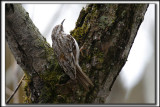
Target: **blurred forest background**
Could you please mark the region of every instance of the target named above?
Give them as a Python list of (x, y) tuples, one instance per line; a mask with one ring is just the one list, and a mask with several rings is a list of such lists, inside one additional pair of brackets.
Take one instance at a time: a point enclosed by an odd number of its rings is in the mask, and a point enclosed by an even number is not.
[[(107, 103), (134, 103), (132, 104), (139, 103), (155, 103), (155, 36), (155, 4), (150, 4), (147, 10), (143, 21), (139, 29), (133, 45), (130, 52), (128, 59), (125, 65), (121, 71), (113, 86), (112, 90), (106, 102)], [(60, 24), (63, 19), (66, 19), (64, 23), (64, 31), (67, 33), (74, 29), (77, 19), (82, 8), (86, 6), (86, 4), (21, 4), (25, 8), (33, 22), (38, 28), (39, 30), (46, 39), (52, 46), (50, 34), (52, 30), (55, 25)], [(23, 75), (23, 71), (17, 63), (14, 58), (8, 46), (7, 41), (5, 44), (5, 66), (6, 78), (5, 83), (6, 87), (5, 90), (6, 101), (17, 86), (18, 82), (19, 82)], [(25, 91), (24, 93), (25, 80), (23, 80), (22, 84), (18, 91), (10, 102), (11, 103), (23, 103), (24, 99)]]

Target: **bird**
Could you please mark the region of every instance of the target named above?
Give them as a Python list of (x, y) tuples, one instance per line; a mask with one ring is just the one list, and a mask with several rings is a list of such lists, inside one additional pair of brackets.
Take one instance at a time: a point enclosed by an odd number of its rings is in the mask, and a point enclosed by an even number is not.
[(82, 70), (79, 64), (79, 58), (80, 52), (78, 44), (76, 40), (69, 34), (67, 34), (64, 32), (63, 23), (65, 20), (65, 19), (60, 23), (62, 24), (57, 25), (53, 28), (51, 36), (52, 40), (52, 47), (54, 51), (54, 53), (57, 59), (59, 64), (63, 69), (65, 73), (69, 76), (71, 80), (78, 80), (79, 83), (87, 90), (89, 90), (89, 88), (94, 86), (92, 82), (89, 78)]

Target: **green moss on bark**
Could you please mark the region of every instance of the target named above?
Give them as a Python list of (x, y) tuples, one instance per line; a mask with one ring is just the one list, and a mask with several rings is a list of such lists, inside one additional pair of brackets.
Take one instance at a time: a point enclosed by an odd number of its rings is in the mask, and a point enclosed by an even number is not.
[[(45, 47), (45, 53), (41, 54), (41, 57), (44, 57), (48, 63), (45, 67), (47, 68), (43, 72), (41, 76), (45, 85), (44, 86), (41, 91), (41, 95), (39, 97), (41, 103), (92, 103), (96, 101), (99, 103), (104, 103), (105, 99), (108, 95), (116, 78), (120, 70), (123, 66), (126, 60), (127, 56), (124, 58), (122, 58), (123, 51), (124, 51), (127, 44), (131, 35), (130, 29), (132, 29), (130, 24), (133, 24), (133, 18), (135, 14), (132, 9), (134, 6), (127, 6), (116, 4), (90, 4), (85, 10), (84, 7), (81, 11), (74, 30), (70, 32), (73, 37), (78, 41), (79, 47), (83, 46), (84, 48), (80, 57), (80, 65), (83, 71), (87, 74), (94, 84), (94, 88), (91, 88), (89, 92), (84, 91), (84, 89), (80, 87), (74, 89), (75, 84), (69, 84), (69, 87), (74, 87), (70, 90), (73, 92), (65, 94), (62, 90), (58, 90), (57, 88), (61, 80), (64, 75), (63, 71), (54, 57), (54, 50), (51, 48), (49, 48), (46, 42), (40, 43), (38, 47)], [(142, 20), (141, 17), (137, 17), (137, 23)], [(62, 88), (68, 88), (68, 83), (66, 86), (62, 86)], [(100, 94), (105, 94), (105, 98), (103, 95)], [(30, 94), (27, 95), (30, 97)]]

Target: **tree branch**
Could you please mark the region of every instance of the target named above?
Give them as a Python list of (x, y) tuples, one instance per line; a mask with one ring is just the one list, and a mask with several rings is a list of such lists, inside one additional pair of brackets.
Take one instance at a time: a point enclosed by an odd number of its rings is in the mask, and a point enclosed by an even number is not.
[(22, 83), (23, 78), (24, 80), (25, 75), (23, 75), (17, 86), (11, 95), (7, 100), (6, 103), (8, 104), (15, 94), (21, 85)]
[(94, 92), (91, 93), (92, 97), (88, 97), (85, 102), (100, 103), (104, 103), (106, 99), (110, 92), (116, 78), (127, 60), (128, 55), (139, 27), (142, 21), (143, 21), (144, 15), (148, 6), (148, 4), (90, 4), (86, 9), (82, 9), (79, 17), (76, 24), (76, 28), (71, 32), (72, 36), (74, 36), (78, 42), (80, 46), (83, 46), (84, 50), (83, 56), (81, 56), (80, 61), (80, 63), (83, 69), (85, 69), (90, 76), (94, 82), (95, 85)]
[(29, 14), (24, 10), (20, 4), (6, 4), (5, 9), (5, 25), (6, 23), (5, 30), (6, 34), (5, 32), (7, 42), (17, 62), (23, 69), (27, 75), (31, 80), (29, 84), (30, 90), (34, 90), (34, 92), (32, 91), (30, 91), (32, 101), (36, 103), (39, 102), (39, 97), (41, 93), (41, 90), (45, 87), (44, 82), (45, 78), (43, 76), (44, 74), (45, 76), (47, 71), (52, 71), (57, 64), (57, 63), (54, 58), (53, 50), (50, 46), (46, 41), (44, 37), (42, 36), (29, 17)]
[(110, 92), (115, 80), (125, 63), (137, 32), (140, 25), (143, 20), (144, 15), (149, 4), (91, 4), (86, 7), (86, 9), (82, 9), (78, 18), (75, 29), (70, 33), (78, 42), (80, 47), (84, 46), (82, 50), (83, 54), (80, 57), (80, 64), (83, 70), (90, 78), (94, 84), (94, 86), (88, 93), (84, 90), (78, 85), (76, 81), (72, 81), (65, 75), (55, 59), (53, 50), (46, 41), (35, 26), (29, 17), (28, 13), (24, 10), (20, 4), (6, 4), (6, 39), (16, 59), (18, 64), (23, 68), (30, 79), (25, 89), (26, 91), (27, 99), (30, 99), (28, 103), (104, 103), (106, 99)]

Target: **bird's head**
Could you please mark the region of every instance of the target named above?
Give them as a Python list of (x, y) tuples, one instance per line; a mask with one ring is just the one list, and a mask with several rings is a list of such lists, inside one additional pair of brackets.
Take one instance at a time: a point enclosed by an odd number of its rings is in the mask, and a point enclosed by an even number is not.
[(52, 35), (57, 35), (62, 33), (63, 31), (64, 33), (63, 26), (63, 22), (66, 20), (64, 19), (61, 23), (61, 24), (55, 26), (52, 31)]

